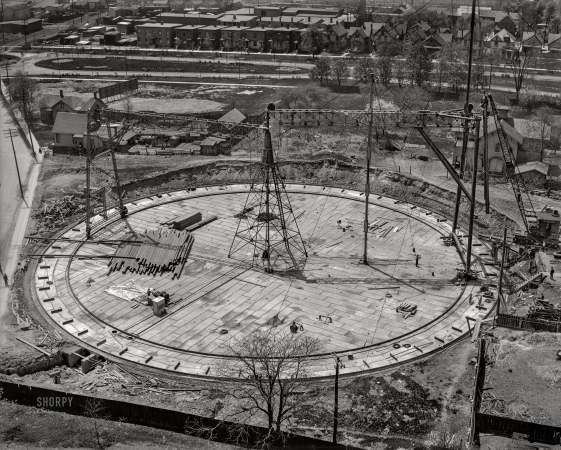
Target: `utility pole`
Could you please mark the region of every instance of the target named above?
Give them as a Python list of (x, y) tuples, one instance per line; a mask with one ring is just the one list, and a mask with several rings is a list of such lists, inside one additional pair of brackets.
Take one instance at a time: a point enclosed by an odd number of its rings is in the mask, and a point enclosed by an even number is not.
[[(5, 36), (4, 27), (2, 27), (2, 44), (5, 44)], [(4, 17), (4, 13), (3, 0), (0, 0), (1, 9), (2, 15), (2, 17)]]
[(341, 361), (339, 357), (333, 354), (335, 361), (335, 388), (334, 405), (333, 428), (333, 437), (332, 441), (335, 445), (337, 442), (338, 420), (338, 389), (339, 373), (339, 369), (345, 367)]
[(468, 239), (468, 243), (466, 263), (466, 269), (469, 274), (471, 266), (472, 247), (473, 235), (473, 229), (475, 214), (477, 178), (477, 169), (479, 153), (480, 122), (478, 117), (475, 122), (475, 137), (473, 157), (472, 185), (471, 196), (472, 200), (470, 205), (470, 209)]
[(498, 291), (497, 308), (497, 316), (499, 315), (500, 311), (500, 304), (502, 297), (502, 292), (503, 278), (505, 262), (506, 250), (507, 228), (506, 230), (506, 226), (504, 230), (503, 241), (503, 251), (501, 261), (501, 266), (500, 271)]
[(368, 264), (368, 232), (369, 220), (368, 216), (370, 188), (370, 175), (371, 153), (372, 139), (373, 117), (373, 92), (374, 74), (370, 74), (370, 87), (368, 111), (369, 111), (368, 120), (368, 133), (367, 150), (366, 173), (365, 196), (365, 208), (364, 231), (364, 250), (362, 262), (366, 265)]
[(10, 128), (9, 129), (4, 131), (4, 136), (6, 137), (10, 137), (16, 168), (20, 188), (21, 198), (24, 199), (24, 196), (22, 184), (18, 165), (17, 158), (13, 141), (13, 137), (18, 135), (17, 134), (17, 130)]
[(91, 239), (91, 228), (90, 217), (91, 213), (90, 209), (91, 203), (90, 199), (91, 185), (91, 178), (90, 174), (91, 170), (91, 157), (89, 145), (90, 144), (89, 121), (89, 110), (86, 113), (86, 134), (85, 138), (84, 147), (86, 155), (86, 239)]
[(483, 163), (484, 185), (484, 190), (485, 210), (486, 214), (490, 214), (490, 206), (489, 183), (489, 178), (488, 143), (488, 99), (485, 94), (482, 105), (483, 115)]
[[(476, 0), (473, 0), (472, 5), (470, 28), (470, 38), (468, 60), (468, 68), (466, 92), (466, 100), (464, 106), (464, 116), (467, 117), (471, 114), (469, 101), (471, 82), (473, 48), (474, 37), (475, 15)], [(466, 118), (464, 121), (464, 128), (462, 146), (462, 151), (460, 165), (460, 172), (459, 176), (462, 180), (465, 167), (465, 159), (467, 150), (467, 146), (469, 138), (469, 122)], [(452, 231), (455, 234), (458, 224), (458, 220), (461, 197), (461, 189), (458, 185)], [(471, 201), (476, 201), (473, 197)]]

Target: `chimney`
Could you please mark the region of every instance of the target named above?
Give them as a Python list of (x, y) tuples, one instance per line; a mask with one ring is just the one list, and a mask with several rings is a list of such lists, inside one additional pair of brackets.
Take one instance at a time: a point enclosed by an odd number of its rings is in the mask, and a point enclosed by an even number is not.
[(60, 90), (60, 98), (64, 98), (63, 91), (64, 90)]

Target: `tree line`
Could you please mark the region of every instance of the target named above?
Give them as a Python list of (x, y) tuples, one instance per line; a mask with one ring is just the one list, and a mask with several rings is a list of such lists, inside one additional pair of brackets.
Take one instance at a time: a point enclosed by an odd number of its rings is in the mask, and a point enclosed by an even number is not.
[[(370, 56), (334, 59), (323, 55), (315, 59), (314, 66), (308, 76), (321, 84), (335, 82), (340, 85), (351, 78), (357, 81), (368, 82), (368, 75), (373, 74), (376, 82), (385, 86), (396, 83), (399, 87), (412, 86), (437, 89), (440, 93), (442, 90), (456, 92), (466, 88), (467, 76), (467, 50), (462, 44), (447, 44), (435, 56), (431, 56), (425, 47), (421, 43), (407, 46), (401, 58), (396, 57), (400, 54), (401, 46), (393, 44), (382, 47), (378, 53), (379, 58), (375, 59)], [(492, 76), (503, 59), (500, 50), (491, 49), (482, 56), (475, 56), (473, 60), (471, 86), (475, 89), (491, 88)]]

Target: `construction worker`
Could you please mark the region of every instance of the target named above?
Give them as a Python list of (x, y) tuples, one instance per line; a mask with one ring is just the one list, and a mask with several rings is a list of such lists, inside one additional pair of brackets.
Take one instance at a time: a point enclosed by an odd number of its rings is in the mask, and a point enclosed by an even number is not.
[(554, 280), (554, 277), (553, 277), (555, 270), (554, 272), (553, 266), (550, 271), (550, 279), (553, 280)]
[(6, 286), (9, 286), (8, 277), (6, 273), (4, 273), (3, 276), (4, 282)]
[(294, 334), (296, 334), (298, 331), (298, 326), (294, 320), (290, 326), (290, 331)]
[(420, 258), (420, 255), (417, 254), (415, 257), (416, 259), (415, 258), (416, 263), (416, 267), (418, 267), (418, 263)]

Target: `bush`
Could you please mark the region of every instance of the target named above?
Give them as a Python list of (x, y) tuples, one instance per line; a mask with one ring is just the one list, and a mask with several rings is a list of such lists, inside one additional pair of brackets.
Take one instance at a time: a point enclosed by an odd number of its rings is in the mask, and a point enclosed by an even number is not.
[(533, 110), (543, 106), (548, 106), (556, 109), (561, 110), (561, 96), (549, 95), (540, 93), (535, 86), (531, 85), (522, 89), (520, 93), (519, 100), (519, 105), (529, 111), (533, 111)]

